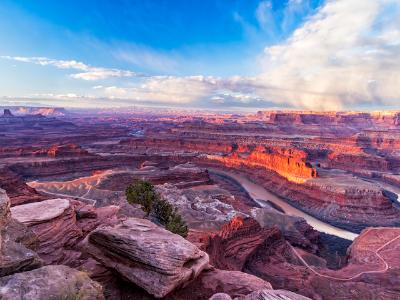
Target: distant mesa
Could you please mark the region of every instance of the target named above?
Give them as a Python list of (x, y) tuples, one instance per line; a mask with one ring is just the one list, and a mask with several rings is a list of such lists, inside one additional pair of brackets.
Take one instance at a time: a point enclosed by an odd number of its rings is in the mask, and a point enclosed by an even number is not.
[[(4, 116), (10, 117), (14, 115), (18, 116), (31, 115), (53, 116), (54, 117), (62, 117), (68, 114), (67, 110), (63, 108), (59, 107), (37, 107), (17, 106), (13, 107), (9, 106), (11, 107), (3, 107), (4, 109)], [(7, 110), (10, 115), (5, 115)]]
[(6, 117), (13, 117), (15, 116), (11, 113), (10, 109), (4, 109), (4, 111), (3, 116)]

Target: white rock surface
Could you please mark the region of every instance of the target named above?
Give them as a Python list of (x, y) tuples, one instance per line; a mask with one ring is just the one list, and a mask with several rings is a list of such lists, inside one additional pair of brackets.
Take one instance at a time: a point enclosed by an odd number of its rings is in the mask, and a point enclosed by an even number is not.
[(70, 207), (70, 202), (66, 199), (51, 199), (44, 201), (26, 204), (16, 206), (11, 208), (11, 213), (13, 218), (26, 225), (32, 225), (42, 223), (55, 218), (63, 214), (66, 209)]

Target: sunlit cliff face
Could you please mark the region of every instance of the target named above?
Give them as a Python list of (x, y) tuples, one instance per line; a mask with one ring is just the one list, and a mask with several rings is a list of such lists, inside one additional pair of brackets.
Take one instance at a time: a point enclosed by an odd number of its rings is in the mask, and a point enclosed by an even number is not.
[(212, 160), (216, 160), (222, 162), (225, 166), (232, 167), (237, 167), (242, 165), (247, 166), (264, 168), (269, 171), (274, 171), (289, 181), (297, 183), (303, 183), (308, 179), (317, 177), (317, 170), (306, 162), (306, 153), (298, 150), (276, 149), (269, 148), (268, 151), (261, 147), (257, 147), (247, 155), (238, 153), (236, 152), (228, 156), (209, 155), (208, 158)]
[(224, 226), (221, 231), (221, 236), (225, 238), (227, 238), (232, 231), (235, 231), (242, 227), (244, 224), (244, 220), (242, 217), (238, 216), (232, 218), (230, 222), (224, 225)]

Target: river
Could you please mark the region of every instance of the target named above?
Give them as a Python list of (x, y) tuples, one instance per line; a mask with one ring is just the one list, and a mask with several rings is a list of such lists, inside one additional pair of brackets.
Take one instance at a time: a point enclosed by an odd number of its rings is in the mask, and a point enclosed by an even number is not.
[(229, 177), (233, 179), (241, 185), (249, 194), (253, 199), (256, 202), (261, 206), (264, 207), (268, 205), (266, 201), (270, 201), (282, 208), (286, 214), (290, 215), (297, 216), (304, 218), (312, 227), (318, 231), (337, 236), (346, 239), (350, 240), (354, 240), (358, 235), (358, 234), (342, 229), (336, 227), (322, 221), (288, 204), (285, 200), (270, 192), (263, 187), (251, 181), (246, 177), (242, 175), (235, 172), (229, 171), (224, 171), (216, 169), (210, 168), (209, 171), (213, 173), (218, 174)]

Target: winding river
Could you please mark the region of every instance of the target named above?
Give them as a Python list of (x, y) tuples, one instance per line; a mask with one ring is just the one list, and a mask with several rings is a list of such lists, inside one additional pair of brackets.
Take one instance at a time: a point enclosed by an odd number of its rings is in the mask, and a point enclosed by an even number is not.
[(267, 206), (267, 200), (277, 205), (283, 209), (285, 213), (289, 215), (298, 216), (303, 218), (315, 229), (322, 232), (340, 237), (346, 239), (350, 240), (354, 240), (358, 235), (358, 234), (342, 229), (336, 227), (317, 219), (298, 209), (297, 209), (286, 202), (286, 201), (265, 189), (265, 188), (251, 181), (246, 177), (235, 172), (227, 171), (223, 171), (218, 169), (210, 168), (209, 171), (218, 175), (229, 177), (240, 184), (259, 205), (263, 207)]

